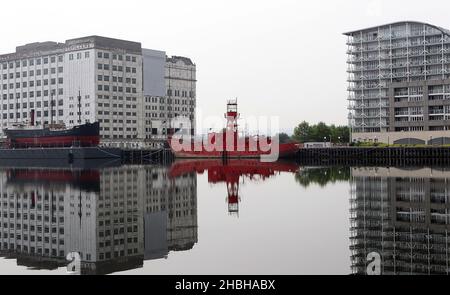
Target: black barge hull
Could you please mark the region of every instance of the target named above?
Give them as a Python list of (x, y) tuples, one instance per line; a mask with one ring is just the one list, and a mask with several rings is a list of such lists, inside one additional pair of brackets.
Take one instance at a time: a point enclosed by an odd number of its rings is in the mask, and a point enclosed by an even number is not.
[(122, 150), (117, 148), (86, 147), (72, 147), (68, 148), (6, 148), (0, 149), (0, 159), (33, 159), (60, 160), (89, 159), (120, 159), (122, 156)]

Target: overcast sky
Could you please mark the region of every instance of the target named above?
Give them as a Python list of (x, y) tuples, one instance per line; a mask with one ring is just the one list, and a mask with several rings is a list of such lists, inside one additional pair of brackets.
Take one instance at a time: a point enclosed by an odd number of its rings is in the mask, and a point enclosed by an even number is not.
[(314, 1), (290, 1), (286, 0), (258, 1), (227, 0), (183, 1), (102, 0), (52, 1), (47, 0), (33, 1), (2, 1), (0, 54), (15, 51), (15, 46), (38, 41), (58, 41), (90, 35), (99, 35), (141, 42), (144, 48), (163, 50), (170, 55), (182, 55), (190, 57), (197, 65), (197, 94), (198, 108), (205, 114), (223, 114), (226, 99), (238, 97), (242, 116), (279, 115), (281, 129), (291, 129), (303, 120), (314, 123), (320, 121), (338, 124), (347, 124), (346, 39), (343, 32), (396, 21), (407, 20), (423, 21), (450, 29), (450, 2), (433, 0), (424, 1), (408, 0), (386, 1), (382, 0)]

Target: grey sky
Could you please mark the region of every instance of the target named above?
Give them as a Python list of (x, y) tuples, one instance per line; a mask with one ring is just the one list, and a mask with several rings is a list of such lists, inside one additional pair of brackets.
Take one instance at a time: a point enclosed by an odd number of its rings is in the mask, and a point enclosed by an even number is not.
[(165, 51), (170, 55), (183, 55), (191, 57), (197, 65), (197, 79), (198, 106), (204, 114), (221, 115), (224, 111), (226, 99), (238, 97), (242, 115), (279, 115), (281, 129), (291, 129), (302, 120), (342, 124), (347, 124), (346, 77), (346, 39), (341, 33), (357, 29), (402, 20), (414, 20), (427, 22), (450, 29), (448, 14), (449, 2), (433, 0), (424, 1), (408, 0), (386, 1), (382, 0), (314, 1), (238, 1), (234, 0), (218, 1), (146, 1), (134, 0), (56, 1), (43, 0), (39, 1), (3, 1), (2, 6), (2, 41), (0, 45), (0, 54), (14, 51), (15, 46), (38, 41), (63, 41), (67, 39), (94, 34), (142, 42), (143, 47)]

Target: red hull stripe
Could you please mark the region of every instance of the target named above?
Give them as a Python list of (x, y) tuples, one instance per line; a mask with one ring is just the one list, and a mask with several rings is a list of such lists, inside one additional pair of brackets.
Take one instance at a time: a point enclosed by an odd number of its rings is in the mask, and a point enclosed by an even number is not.
[(14, 143), (30, 145), (47, 145), (51, 144), (58, 145), (64, 145), (71, 144), (74, 142), (80, 142), (81, 144), (98, 145), (99, 143), (99, 136), (60, 136), (56, 137), (47, 137), (25, 138), (15, 138)]
[[(183, 150), (179, 151), (174, 151), (175, 157), (198, 158), (219, 158), (223, 156), (223, 152), (217, 151), (210, 151), (206, 150), (204, 146), (202, 146), (202, 151), (195, 151), (192, 145), (192, 151)], [(245, 150), (247, 151), (227, 151), (227, 157), (233, 157), (252, 158), (252, 157), (256, 158), (261, 156), (270, 154), (271, 151), (260, 151), (262, 150), (255, 151), (251, 151)], [(293, 143), (289, 143), (287, 144), (280, 144), (278, 149), (279, 155), (284, 157), (295, 154), (299, 149), (298, 145)]]

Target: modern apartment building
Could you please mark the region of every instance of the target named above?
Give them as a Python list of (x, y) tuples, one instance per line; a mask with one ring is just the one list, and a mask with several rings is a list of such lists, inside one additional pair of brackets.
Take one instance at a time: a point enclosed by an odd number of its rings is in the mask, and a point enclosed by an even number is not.
[(349, 122), (351, 129), (353, 141), (366, 141), (392, 143), (412, 143), (425, 144), (450, 143), (450, 124), (448, 120), (450, 116), (450, 31), (433, 25), (419, 22), (405, 21), (344, 33), (348, 38), (347, 44), (349, 83)]
[[(188, 79), (184, 68), (177, 63), (178, 59), (185, 61), (190, 59), (184, 58), (166, 58), (165, 52), (143, 49), (140, 43), (97, 36), (91, 36), (64, 41), (65, 43), (50, 42), (34, 43), (16, 47), (16, 52), (0, 56), (0, 126), (2, 130), (15, 124), (30, 122), (30, 114), (33, 109), (37, 126), (53, 122), (64, 124), (68, 127), (87, 122), (99, 121), (102, 144), (109, 146), (143, 147), (150, 144), (153, 135), (164, 134), (162, 127), (153, 127), (153, 120), (161, 121), (185, 114), (192, 117), (195, 110), (195, 82), (189, 89), (191, 95), (188, 102), (187, 88), (181, 81)], [(195, 65), (190, 62), (189, 69), (194, 73), (191, 77), (195, 80)], [(173, 90), (166, 89), (166, 85), (176, 85)], [(167, 74), (166, 68), (170, 68), (169, 72), (174, 74)]]

